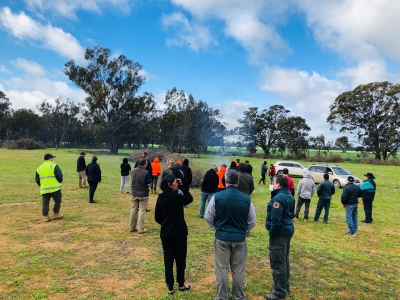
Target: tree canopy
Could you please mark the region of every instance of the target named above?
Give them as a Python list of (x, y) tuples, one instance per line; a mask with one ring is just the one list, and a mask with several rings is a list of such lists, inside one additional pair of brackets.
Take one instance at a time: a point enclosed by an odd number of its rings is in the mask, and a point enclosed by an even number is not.
[(331, 125), (331, 130), (338, 128), (340, 132), (344, 132), (352, 136), (363, 146), (365, 150), (374, 154), (376, 159), (388, 159), (391, 155), (395, 157), (400, 144), (400, 99), (399, 101), (400, 91), (399, 84), (396, 85), (388, 82), (375, 82), (364, 85), (360, 85), (351, 91), (345, 92), (338, 96), (330, 107), (330, 113), (327, 120)]

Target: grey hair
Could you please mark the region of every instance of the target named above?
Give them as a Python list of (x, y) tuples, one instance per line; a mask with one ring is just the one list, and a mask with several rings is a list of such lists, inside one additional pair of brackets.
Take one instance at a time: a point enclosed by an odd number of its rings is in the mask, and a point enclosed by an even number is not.
[(224, 176), (227, 184), (231, 184), (235, 185), (238, 184), (239, 180), (239, 174), (236, 170), (232, 169), (230, 169), (226, 171)]

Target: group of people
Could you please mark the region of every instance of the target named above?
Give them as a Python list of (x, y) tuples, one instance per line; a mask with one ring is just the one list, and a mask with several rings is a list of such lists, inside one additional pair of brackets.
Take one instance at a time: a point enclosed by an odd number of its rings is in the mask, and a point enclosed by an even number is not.
[[(251, 174), (252, 168), (248, 161), (242, 163), (238, 160), (227, 169), (224, 163), (220, 169), (214, 164), (206, 173), (203, 179), (201, 189), (200, 217), (205, 219), (208, 225), (215, 231), (214, 250), (214, 268), (217, 284), (217, 295), (214, 299), (228, 299), (228, 274), (230, 268), (232, 273), (232, 299), (244, 299), (244, 283), (247, 247), (245, 238), (256, 223), (256, 213), (250, 196), (254, 190), (254, 181)], [(129, 231), (141, 234), (145, 233), (145, 217), (150, 191), (156, 195), (157, 178), (162, 174), (160, 187), (162, 191), (158, 196), (155, 209), (155, 221), (161, 225), (160, 235), (164, 256), (165, 278), (169, 295), (174, 294), (174, 282), (173, 265), (176, 264), (176, 280), (178, 284), (178, 291), (188, 291), (192, 287), (185, 284), (185, 277), (188, 231), (184, 216), (184, 208), (193, 202), (193, 197), (189, 191), (192, 179), (192, 174), (187, 161), (176, 163), (171, 159), (167, 159), (167, 169), (163, 172), (157, 158), (151, 163), (148, 159), (148, 154), (144, 152), (132, 171), (126, 158), (121, 165), (121, 193), (131, 177), (131, 212), (129, 226)], [(273, 290), (263, 297), (271, 300), (284, 299), (290, 291), (290, 269), (289, 256), (291, 239), (294, 233), (293, 221), (297, 221), (302, 205), (305, 204), (304, 221), (308, 220), (310, 201), (315, 192), (315, 185), (307, 169), (298, 185), (298, 202), (295, 210), (295, 188), (293, 179), (288, 176), (288, 169), (283, 169), (283, 175), (271, 175), (273, 188), (267, 210), (265, 226), (269, 234), (269, 256), (273, 280)], [(60, 212), (62, 195), (61, 190), (63, 176), (60, 167), (52, 160), (56, 157), (49, 153), (44, 156), (43, 164), (37, 168), (35, 179), (40, 188), (42, 199), (42, 213), (46, 222), (63, 218)], [(349, 230), (348, 235), (354, 236), (357, 231), (358, 198), (362, 196), (366, 217), (363, 222), (372, 223), (372, 204), (376, 190), (373, 173), (367, 173), (365, 181), (359, 186), (354, 185), (354, 178), (350, 176), (340, 199), (346, 211), (346, 219)], [(89, 184), (89, 203), (96, 203), (93, 197), (97, 186), (101, 179), (101, 171), (95, 155), (86, 167), (83, 151), (77, 161), (79, 187), (86, 187), (86, 179)], [(318, 221), (321, 211), (325, 210), (324, 223), (328, 222), (330, 202), (336, 188), (329, 180), (329, 174), (324, 174), (324, 181), (317, 187), (318, 202), (314, 221)], [(53, 218), (49, 218), (49, 202), (52, 197), (54, 201)], [(267, 169), (265, 161), (261, 170), (265, 182)]]

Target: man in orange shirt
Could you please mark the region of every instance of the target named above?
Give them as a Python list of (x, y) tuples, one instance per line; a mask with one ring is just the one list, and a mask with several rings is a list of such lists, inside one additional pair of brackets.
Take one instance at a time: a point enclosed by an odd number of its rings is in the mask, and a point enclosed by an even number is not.
[(151, 165), (152, 172), (151, 177), (152, 175), (151, 192), (153, 194), (157, 194), (157, 193), (156, 189), (159, 175), (162, 173), (162, 168), (160, 164), (159, 163), (159, 159), (156, 157)]
[(224, 175), (226, 171), (227, 166), (224, 164), (222, 164), (220, 168), (217, 173), (217, 174), (219, 178), (218, 191), (222, 191), (226, 189), (224, 177)]

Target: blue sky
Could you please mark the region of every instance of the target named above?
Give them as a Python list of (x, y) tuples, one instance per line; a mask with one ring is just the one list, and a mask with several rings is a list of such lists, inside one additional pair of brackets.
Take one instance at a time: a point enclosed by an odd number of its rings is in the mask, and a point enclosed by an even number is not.
[(72, 85), (63, 73), (64, 64), (72, 58), (80, 65), (86, 65), (83, 57), (85, 49), (97, 45), (111, 49), (113, 55), (123, 54), (128, 58), (141, 64), (147, 79), (141, 90), (152, 93), (159, 108), (163, 107), (165, 91), (175, 87), (193, 95), (195, 99), (205, 101), (212, 107), (221, 111), (229, 129), (234, 128), (246, 109), (253, 106), (263, 109), (275, 104), (282, 104), (294, 114), (304, 117), (312, 130), (310, 136), (324, 134), (328, 140), (334, 140), (341, 133), (331, 132), (326, 122), (330, 106), (340, 93), (373, 81), (400, 82), (400, 40), (397, 35), (400, 24), (400, 0), (337, 0), (333, 1), (305, 0), (272, 1), (268, 0), (90, 0), (2, 0), (0, 6), (0, 88), (11, 100), (14, 109), (25, 108), (36, 109), (36, 105), (44, 98), (52, 101), (61, 95), (77, 102), (84, 101), (84, 93)]

